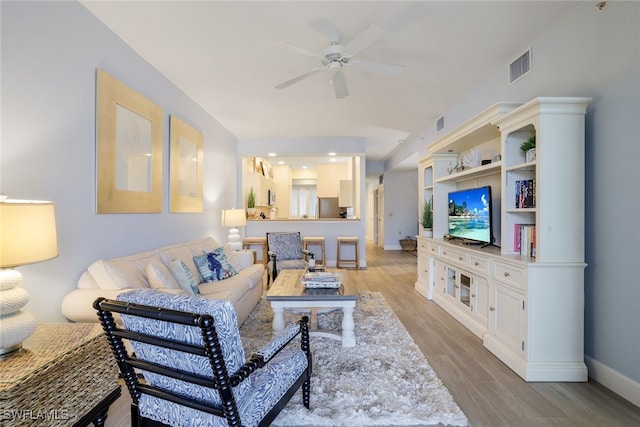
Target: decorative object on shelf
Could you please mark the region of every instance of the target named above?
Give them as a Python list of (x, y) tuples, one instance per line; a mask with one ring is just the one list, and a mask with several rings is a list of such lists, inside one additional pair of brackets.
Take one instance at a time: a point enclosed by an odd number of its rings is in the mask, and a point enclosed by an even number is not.
[(162, 108), (157, 105), (102, 70), (98, 69), (96, 82), (97, 88), (97, 139), (96, 143), (97, 187), (97, 213), (162, 213), (163, 117)]
[(422, 233), (423, 237), (432, 237), (433, 233), (432, 229), (433, 225), (432, 201), (430, 197), (429, 199), (424, 201), (424, 204), (422, 210), (421, 219), (420, 223), (423, 229)]
[(176, 116), (170, 115), (170, 206), (169, 211), (173, 213), (203, 213), (203, 134), (190, 126)]
[(254, 187), (251, 187), (248, 194), (247, 199), (247, 211), (249, 218), (254, 218), (256, 214), (255, 201), (255, 194), (253, 188)]
[(464, 167), (468, 167), (472, 168), (480, 166), (481, 159), (482, 153), (482, 149), (476, 148), (467, 152), (463, 157), (460, 164)]
[(448, 169), (447, 170), (449, 174), (462, 172), (466, 169), (464, 164), (463, 159), (459, 158), (454, 166), (450, 164)]
[(520, 145), (520, 149), (525, 156), (525, 162), (531, 162), (536, 160), (536, 136), (534, 135)]
[(231, 227), (229, 232), (228, 239), (231, 249), (238, 251), (242, 249), (241, 237), (237, 227), (246, 225), (246, 214), (240, 209), (228, 209), (222, 211), (222, 227)]
[(36, 330), (36, 320), (30, 313), (21, 310), (29, 301), (28, 293), (22, 286), (22, 274), (14, 268), (19, 266), (48, 260), (56, 257), (58, 253), (54, 203), (45, 201), (9, 200), (4, 195), (0, 202), (0, 355), (20, 349), (23, 341)]

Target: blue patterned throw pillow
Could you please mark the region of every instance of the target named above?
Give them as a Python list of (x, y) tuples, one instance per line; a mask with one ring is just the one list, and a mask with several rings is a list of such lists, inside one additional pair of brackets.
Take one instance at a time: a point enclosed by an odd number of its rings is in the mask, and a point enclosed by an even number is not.
[(220, 247), (212, 252), (197, 256), (193, 258), (195, 264), (202, 277), (203, 281), (207, 282), (223, 280), (238, 274), (238, 273), (231, 265), (224, 252), (224, 248)]
[(182, 289), (190, 294), (194, 295), (198, 295), (200, 292), (196, 282), (190, 270), (180, 259), (174, 259), (169, 262), (169, 268), (171, 272)]

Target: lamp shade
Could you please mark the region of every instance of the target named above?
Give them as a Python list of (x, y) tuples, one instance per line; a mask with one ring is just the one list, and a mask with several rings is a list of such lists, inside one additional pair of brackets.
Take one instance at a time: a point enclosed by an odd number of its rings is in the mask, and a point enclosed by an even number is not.
[(229, 209), (222, 211), (222, 226), (227, 227), (231, 227), (246, 226), (246, 214), (244, 210), (240, 209)]
[(54, 206), (53, 202), (18, 200), (5, 200), (0, 202), (0, 268), (9, 268), (52, 259), (58, 255), (57, 237)]

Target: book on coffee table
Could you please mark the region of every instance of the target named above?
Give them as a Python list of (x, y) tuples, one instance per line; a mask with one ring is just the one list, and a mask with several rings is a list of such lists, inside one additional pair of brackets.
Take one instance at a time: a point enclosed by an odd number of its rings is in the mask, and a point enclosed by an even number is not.
[(301, 280), (303, 285), (307, 288), (339, 288), (342, 284), (343, 278), (341, 273), (335, 272), (307, 272), (302, 276)]

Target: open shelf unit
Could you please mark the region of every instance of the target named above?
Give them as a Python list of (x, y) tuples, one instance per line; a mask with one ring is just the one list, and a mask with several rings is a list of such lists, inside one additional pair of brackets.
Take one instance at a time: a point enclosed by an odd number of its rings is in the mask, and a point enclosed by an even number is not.
[[(419, 238), (417, 291), (440, 305), (482, 339), (486, 347), (527, 381), (587, 381), (587, 372), (583, 356), (584, 243), (584, 119), (590, 98), (542, 97), (523, 104), (499, 103), (482, 112), (428, 147), (428, 156), (420, 161), (419, 176), (423, 185), (423, 197), (433, 197), (434, 225), (433, 238)], [(491, 186), (494, 247), (468, 246), (448, 239), (448, 192), (487, 186)], [(527, 162), (519, 146), (532, 136), (536, 136), (536, 157)], [(476, 163), (460, 168), (460, 158), (475, 159)], [(478, 164), (480, 155), (485, 164)]]

